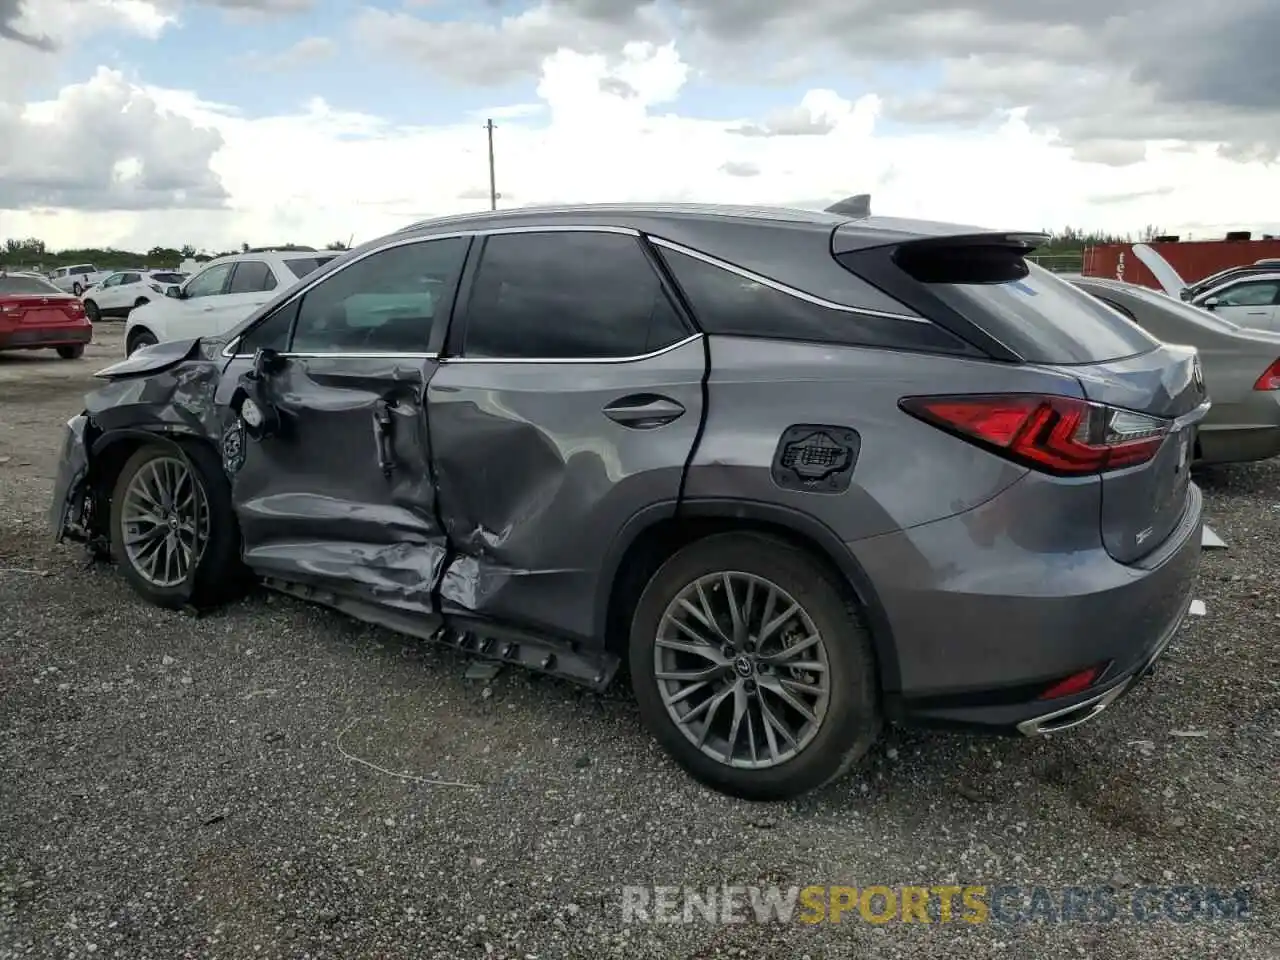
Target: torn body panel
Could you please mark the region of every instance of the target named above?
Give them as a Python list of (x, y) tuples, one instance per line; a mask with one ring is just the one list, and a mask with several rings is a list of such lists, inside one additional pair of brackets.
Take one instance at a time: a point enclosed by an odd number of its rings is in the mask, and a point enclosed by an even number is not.
[(444, 362), (428, 387), (429, 413), (441, 514), (454, 551), (440, 586), (444, 612), (470, 613), (586, 643), (599, 643), (594, 615), (607, 553), (615, 535), (634, 515), (655, 502), (678, 500), (685, 467), (701, 429), (706, 361), (702, 339), (694, 337), (664, 353), (637, 361), (588, 363)]
[(256, 440), (246, 434), (230, 402), (245, 373), (246, 359), (233, 361), (222, 381), (219, 398), (224, 412), (223, 460), (232, 478), (232, 497), (241, 528), (244, 562), (257, 574), (326, 588), (406, 611), (434, 612), (433, 596), (446, 552), (446, 539), (437, 513), (424, 394), (437, 362), (430, 359), (388, 356), (379, 358), (289, 357), (265, 382), (265, 395), (279, 419), (279, 431)]

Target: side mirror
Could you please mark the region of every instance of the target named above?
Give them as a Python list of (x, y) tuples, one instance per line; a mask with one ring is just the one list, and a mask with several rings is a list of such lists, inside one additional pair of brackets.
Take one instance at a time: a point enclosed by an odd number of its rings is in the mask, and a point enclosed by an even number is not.
[(1203, 307), (1210, 311), (1214, 311), (1220, 304), (1220, 299), (1216, 297), (1211, 297), (1203, 302)]

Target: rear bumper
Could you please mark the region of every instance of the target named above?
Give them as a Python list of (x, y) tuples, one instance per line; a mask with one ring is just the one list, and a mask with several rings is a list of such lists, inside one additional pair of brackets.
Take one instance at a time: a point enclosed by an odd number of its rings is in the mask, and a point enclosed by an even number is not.
[[(1182, 519), (1164, 543), (1137, 565), (1118, 564), (1099, 544), (1096, 532), (1077, 532), (1074, 544), (1058, 529), (1035, 530), (1038, 482), (1030, 478), (969, 513), (849, 546), (875, 586), (890, 628), (898, 665), (900, 689), (886, 691), (886, 705), (892, 718), (909, 723), (1010, 732), (1048, 728), (1070, 712), (1094, 706), (1101, 712), (1154, 664), (1185, 618), (1201, 557), (1202, 497), (1197, 487), (1190, 485)], [(1050, 685), (1089, 667), (1106, 664), (1106, 669), (1089, 690), (1069, 698), (1037, 699)]]
[(87, 321), (82, 324), (68, 324), (64, 326), (34, 326), (30, 328), (20, 327), (0, 331), (0, 350), (17, 349), (31, 349), (88, 343), (92, 340), (93, 327)]

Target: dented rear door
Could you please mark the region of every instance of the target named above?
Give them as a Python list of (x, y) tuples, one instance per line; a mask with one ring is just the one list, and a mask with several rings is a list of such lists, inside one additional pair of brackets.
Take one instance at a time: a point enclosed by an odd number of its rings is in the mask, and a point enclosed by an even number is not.
[(446, 553), (431, 473), (431, 451), (425, 408), (426, 389), (439, 364), (429, 347), (434, 322), (446, 323), (471, 239), (447, 237), (396, 244), (362, 257), (331, 273), (246, 333), (219, 389), (224, 405), (252, 364), (251, 354), (261, 346), (282, 352), (275, 369), (261, 378), (262, 393), (281, 420), (277, 433), (254, 440), (241, 419), (229, 414), (222, 450), (243, 538), (245, 561), (258, 575), (317, 586), (360, 599), (413, 612), (435, 612), (433, 593)]
[(484, 240), (474, 277), (463, 287), (449, 340), (451, 351), (428, 386), (430, 431), (441, 513), (454, 551), (440, 586), (444, 613), (469, 614), (574, 640), (593, 640), (607, 587), (602, 570), (605, 558), (627, 521), (649, 506), (675, 504), (703, 416), (704, 344), (679, 311), (636, 232), (609, 228), (516, 229), (492, 234)]

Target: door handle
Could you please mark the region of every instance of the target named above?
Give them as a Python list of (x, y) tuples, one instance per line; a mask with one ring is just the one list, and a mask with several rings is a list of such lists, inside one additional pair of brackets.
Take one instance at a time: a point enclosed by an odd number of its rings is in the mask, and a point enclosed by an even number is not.
[(621, 425), (637, 429), (650, 429), (670, 423), (682, 416), (686, 407), (667, 397), (654, 394), (637, 394), (619, 398), (603, 408), (603, 414)]
[(1246, 314), (1249, 316), (1269, 316), (1271, 311), (1267, 310), (1261, 311), (1250, 311)]

